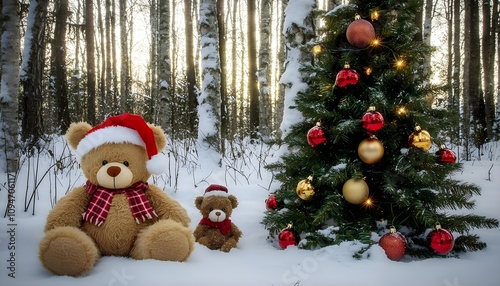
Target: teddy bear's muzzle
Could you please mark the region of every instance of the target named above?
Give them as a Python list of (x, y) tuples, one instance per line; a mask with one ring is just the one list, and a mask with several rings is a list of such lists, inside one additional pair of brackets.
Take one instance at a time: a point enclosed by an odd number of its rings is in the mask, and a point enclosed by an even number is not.
[(110, 162), (112, 163), (107, 163), (101, 167), (97, 173), (97, 177), (98, 185), (110, 189), (119, 189), (128, 187), (132, 182), (133, 178), (133, 174), (131, 170), (125, 164), (114, 162)]
[(223, 211), (219, 209), (213, 209), (209, 214), (209, 219), (213, 222), (220, 222), (226, 219), (226, 213)]

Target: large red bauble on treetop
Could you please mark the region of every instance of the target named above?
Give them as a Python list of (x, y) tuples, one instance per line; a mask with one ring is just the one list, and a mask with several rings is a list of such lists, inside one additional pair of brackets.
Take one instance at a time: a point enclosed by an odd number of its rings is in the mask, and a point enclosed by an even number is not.
[(379, 131), (384, 125), (384, 118), (381, 113), (380, 113), (376, 111), (374, 106), (370, 106), (366, 113), (362, 116), (361, 123), (362, 123), (362, 127), (368, 134), (373, 135)]
[(286, 228), (282, 230), (278, 236), (278, 241), (279, 245), (282, 249), (286, 249), (287, 247), (291, 245), (295, 245), (296, 246), (300, 240), (300, 236), (299, 235), (293, 228), (292, 224), (289, 224)]
[(356, 70), (350, 68), (350, 65), (346, 63), (344, 67), (341, 71), (340, 70), (336, 77), (336, 84), (340, 87), (344, 87), (348, 85), (354, 85), (358, 83), (359, 79), (359, 75)]
[(453, 249), (454, 245), (454, 238), (451, 232), (445, 229), (442, 229), (440, 224), (437, 222), (435, 229), (428, 234), (427, 239), (430, 247), (436, 254), (441, 255), (445, 255), (449, 253)]
[(358, 15), (355, 16), (355, 21), (351, 22), (348, 27), (346, 32), (346, 36), (349, 43), (354, 46), (358, 48), (364, 48), (368, 47), (375, 38), (375, 31), (373, 25), (368, 21), (363, 19)]
[(310, 129), (307, 134), (307, 141), (311, 147), (316, 147), (322, 144), (326, 144), (327, 140), (326, 133), (324, 129), (318, 121), (315, 126)]
[(389, 259), (394, 261), (398, 261), (403, 258), (406, 252), (406, 247), (407, 245), (405, 237), (400, 233), (395, 231), (397, 230), (392, 226), (389, 233), (384, 234), (379, 241), (379, 245), (383, 248), (386, 254)]

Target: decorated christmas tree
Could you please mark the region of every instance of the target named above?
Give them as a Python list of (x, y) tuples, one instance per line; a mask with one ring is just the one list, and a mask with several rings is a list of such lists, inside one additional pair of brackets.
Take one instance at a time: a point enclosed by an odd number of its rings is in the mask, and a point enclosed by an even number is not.
[(297, 109), (303, 114), (304, 120), (294, 126), (284, 139), (289, 150), (278, 163), (268, 166), (282, 185), (271, 194), (266, 204), (268, 209), (262, 223), (269, 230), (270, 238), (278, 240), (282, 249), (291, 244), (310, 249), (336, 244), (346, 241), (358, 241), (365, 246), (353, 255), (359, 255), (374, 244), (379, 243), (390, 259), (398, 260), (405, 254), (417, 257), (430, 257), (436, 255), (456, 255), (461, 252), (481, 250), (487, 246), (471, 231), (475, 228), (498, 228), (498, 220), (470, 213), (475, 207), (473, 196), (480, 196), (480, 187), (454, 179), (453, 174), (461, 169), (454, 152), (445, 146), (447, 139), (443, 130), (451, 123), (445, 107), (435, 107), (427, 98), (438, 89), (430, 84), (422, 68), (424, 59), (432, 54), (431, 48), (418, 39), (421, 31), (415, 24), (415, 16), (421, 7), (421, 1), (353, 1), (348, 5), (342, 5), (324, 15), (325, 26), (314, 48), (315, 60), (313, 65), (303, 65), (312, 74), (307, 91), (299, 94), (295, 101)]

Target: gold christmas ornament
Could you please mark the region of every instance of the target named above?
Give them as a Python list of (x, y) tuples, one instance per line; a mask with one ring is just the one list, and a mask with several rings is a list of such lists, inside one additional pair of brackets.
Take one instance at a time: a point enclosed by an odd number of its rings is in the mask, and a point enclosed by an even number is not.
[(363, 162), (367, 164), (372, 164), (376, 163), (381, 160), (384, 154), (384, 149), (383, 145), (374, 135), (369, 138), (365, 139), (359, 144), (358, 149), (358, 155)]
[(415, 147), (425, 150), (423, 151), (428, 151), (432, 145), (432, 139), (429, 133), (425, 130), (421, 129), (421, 127), (417, 125), (414, 132), (409, 136), (409, 146), (411, 147)]
[(314, 55), (320, 55), (318, 54), (322, 53), (323, 50), (321, 45), (315, 45), (312, 50)]
[(312, 199), (315, 193), (314, 187), (312, 186), (311, 182), (313, 178), (314, 177), (310, 176), (309, 177), (303, 180), (299, 181), (299, 182), (296, 189), (297, 195), (303, 200), (308, 200)]
[(361, 204), (365, 202), (368, 198), (369, 193), (369, 189), (364, 179), (358, 178), (351, 178), (344, 183), (343, 188), (343, 195), (346, 200), (350, 203), (355, 204)]

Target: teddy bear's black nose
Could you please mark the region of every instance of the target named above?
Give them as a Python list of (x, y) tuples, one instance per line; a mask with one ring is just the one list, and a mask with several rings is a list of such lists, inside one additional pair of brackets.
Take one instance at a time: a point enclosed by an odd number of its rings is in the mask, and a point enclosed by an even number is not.
[(216, 216), (220, 216), (221, 214), (222, 213), (218, 211), (216, 212), (215, 213)]
[(117, 166), (112, 166), (107, 169), (107, 174), (112, 177), (115, 177), (119, 175), (121, 171), (121, 168)]

